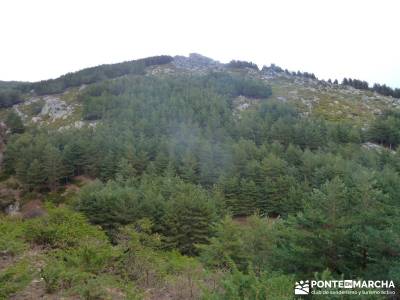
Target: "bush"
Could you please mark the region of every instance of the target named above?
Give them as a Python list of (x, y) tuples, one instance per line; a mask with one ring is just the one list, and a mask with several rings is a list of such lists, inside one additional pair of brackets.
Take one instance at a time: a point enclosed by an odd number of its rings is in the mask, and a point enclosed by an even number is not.
[[(52, 293), (61, 290), (69, 290), (73, 288), (72, 292), (80, 292), (88, 296), (84, 299), (105, 299), (105, 297), (101, 298), (96, 298), (95, 295), (97, 295), (94, 289), (86, 285), (102, 273), (108, 272), (117, 253), (108, 241), (104, 239), (104, 235), (91, 234), (82, 237), (82, 241), (78, 244), (72, 243), (76, 246), (72, 248), (58, 249), (51, 253), (47, 259), (46, 265), (43, 269), (41, 275), (44, 279), (45, 285), (47, 292)], [(77, 220), (76, 213), (74, 220)]]
[(141, 227), (142, 224), (149, 223), (144, 219), (133, 226), (129, 225), (122, 228), (118, 236), (119, 247), (123, 250), (118, 259), (117, 269), (121, 277), (128, 281), (133, 280), (138, 283), (138, 285), (146, 287), (151, 286), (159, 286), (163, 281), (166, 274), (164, 270), (165, 262), (160, 252), (155, 249), (159, 247), (160, 241), (160, 237), (156, 234), (151, 234), (151, 224), (146, 224), (150, 226)]
[(143, 299), (143, 295), (137, 291), (132, 283), (122, 282), (117, 279), (113, 276), (107, 275), (102, 275), (90, 278), (86, 281), (72, 290), (74, 292), (82, 297), (82, 299), (94, 300), (113, 299), (121, 299), (134, 300)]
[(106, 241), (106, 236), (101, 230), (89, 224), (84, 216), (78, 213), (74, 212), (67, 208), (50, 208), (47, 215), (41, 218), (38, 218), (27, 221), (25, 225), (25, 235), (28, 241), (41, 245), (63, 249), (79, 246), (89, 240), (94, 240)]
[(12, 218), (0, 218), (0, 253), (5, 254), (11, 255), (15, 255), (21, 253), (27, 246), (23, 239), (23, 226), (22, 222), (18, 219)]
[(162, 286), (167, 289), (169, 295), (174, 299), (181, 299), (198, 298), (193, 296), (200, 293), (199, 283), (198, 282), (204, 278), (204, 271), (197, 259), (181, 255), (178, 251), (165, 252), (159, 250), (160, 239), (158, 235), (150, 233), (151, 225), (145, 218), (133, 226), (125, 226), (121, 231), (119, 238), (119, 247), (123, 250), (119, 259), (116, 268), (120, 276), (127, 281), (135, 281), (141, 288), (155, 288), (160, 291)]
[(47, 263), (42, 272), (42, 276), (44, 279), (46, 286), (46, 290), (51, 293), (63, 289), (68, 289), (81, 284), (102, 273), (112, 260), (114, 252), (109, 244), (102, 241), (94, 240), (86, 243), (76, 248), (64, 250), (58, 250), (49, 256)]
[(120, 226), (123, 225), (134, 222), (140, 212), (139, 203), (136, 189), (119, 185), (115, 182), (110, 181), (105, 185), (97, 181), (92, 184), (87, 186), (82, 189), (77, 206), (79, 210), (83, 212), (89, 219), (93, 223), (99, 225), (110, 233)]
[(78, 269), (67, 269), (63, 262), (57, 259), (50, 259), (42, 271), (41, 275), (44, 280), (45, 284), (45, 288), (48, 293), (53, 293), (60, 290), (64, 289), (68, 289), (74, 286), (79, 283), (89, 279), (91, 275)]
[(25, 260), (23, 260), (8, 268), (0, 273), (0, 299), (7, 299), (10, 295), (15, 293), (21, 290), (28, 285), (31, 281), (34, 275), (34, 271), (30, 264)]
[(69, 267), (78, 268), (87, 272), (94, 273), (100, 273), (111, 261), (114, 255), (114, 252), (109, 243), (107, 242), (96, 240), (90, 240), (81, 245), (77, 248), (70, 249), (58, 251), (55, 255), (58, 259), (58, 260), (63, 261), (65, 265)]
[(64, 264), (59, 259), (49, 260), (41, 275), (44, 279), (46, 291), (48, 293), (53, 293), (62, 291), (64, 293), (76, 296), (78, 294), (80, 299), (139, 299), (140, 294), (136, 290), (134, 286), (130, 283), (122, 281), (119, 278), (109, 274), (95, 274), (89, 273), (78, 268), (69, 267)]
[(133, 286), (113, 274), (116, 259), (122, 254), (117, 248), (113, 248), (109, 242), (101, 240), (87, 240), (76, 248), (62, 249), (58, 249), (49, 256), (41, 275), (44, 279), (46, 290), (49, 293), (63, 291), (68, 294), (79, 295), (84, 299), (113, 299), (117, 296), (124, 299), (135, 299), (135, 290)]
[(247, 274), (241, 272), (236, 269), (234, 269), (232, 273), (227, 273), (222, 280), (221, 287), (214, 292), (207, 295), (206, 299), (220, 300), (243, 299), (252, 299), (256, 300), (271, 299), (289, 300), (293, 298), (293, 288), (294, 278), (291, 276), (264, 273), (258, 276), (251, 272)]

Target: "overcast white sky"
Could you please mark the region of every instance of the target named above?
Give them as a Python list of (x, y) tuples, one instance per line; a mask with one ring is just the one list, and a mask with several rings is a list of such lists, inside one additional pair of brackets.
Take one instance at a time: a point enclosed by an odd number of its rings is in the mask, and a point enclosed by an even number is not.
[(82, 0), (0, 0), (0, 80), (23, 80), (32, 81), (57, 77), (65, 73), (100, 64), (117, 62), (160, 54), (183, 55), (196, 52), (227, 63), (230, 59), (250, 60), (260, 65), (274, 63), (290, 70), (299, 70), (313, 72), (322, 79), (350, 77), (375, 82), (386, 83), (394, 87), (400, 87), (400, 0), (333, 0), (261, 0), (231, 1), (213, 0), (192, 1), (188, 0), (98, 1)]

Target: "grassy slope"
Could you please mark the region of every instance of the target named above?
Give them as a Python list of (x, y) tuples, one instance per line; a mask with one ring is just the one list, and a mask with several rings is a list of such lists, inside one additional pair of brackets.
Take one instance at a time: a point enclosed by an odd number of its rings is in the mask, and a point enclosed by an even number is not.
[(348, 121), (357, 123), (364, 125), (369, 122), (378, 114), (383, 110), (394, 106), (391, 97), (378, 96), (370, 91), (362, 91), (349, 88), (343, 88), (339, 86), (333, 87), (325, 87), (322, 85), (317, 85), (304, 83), (300, 83), (296, 80), (284, 78), (275, 78), (270, 81), (273, 91), (273, 98), (279, 100), (286, 99), (286, 101), (294, 103), (301, 110), (326, 119), (334, 121)]

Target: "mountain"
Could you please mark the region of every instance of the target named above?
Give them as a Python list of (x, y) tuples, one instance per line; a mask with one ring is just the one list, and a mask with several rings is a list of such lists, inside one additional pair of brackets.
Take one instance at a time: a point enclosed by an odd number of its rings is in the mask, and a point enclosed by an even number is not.
[[(57, 79), (35, 83), (1, 82), (0, 88), (23, 90), (19, 97), (23, 101), (13, 107), (26, 124), (52, 125), (57, 127), (68, 126), (81, 126), (87, 123), (82, 115), (81, 105), (78, 99), (87, 86), (110, 80), (120, 80), (127, 76), (148, 76), (148, 77), (205, 75), (214, 72), (219, 73), (238, 74), (259, 80), (271, 86), (273, 93), (271, 99), (293, 104), (304, 113), (322, 117), (328, 120), (358, 122), (365, 125), (375, 116), (380, 114), (386, 109), (395, 108), (400, 105), (400, 99), (382, 95), (373, 91), (356, 89), (348, 85), (336, 84), (319, 80), (314, 76), (310, 78), (309, 73), (293, 72), (285, 71), (277, 66), (264, 67), (260, 71), (256, 65), (237, 65), (223, 64), (198, 54), (192, 54), (188, 57), (179, 56), (173, 57), (163, 56), (111, 65), (104, 65), (65, 75)], [(254, 102), (251, 98), (239, 97), (236, 102), (238, 109), (249, 108)]]
[(398, 90), (382, 85), (369, 86), (365, 81), (345, 78), (342, 83), (318, 80), (313, 73), (288, 71), (274, 65), (260, 68), (252, 62), (234, 61), (224, 64), (198, 54), (186, 56), (157, 56), (110, 65), (101, 65), (40, 82), (1, 82), (0, 90), (0, 299), (293, 299), (294, 283), (309, 280), (387, 280), (395, 283), (369, 299), (385, 299), (381, 294), (394, 298), (400, 278), (399, 253), (400, 229), (398, 225), (400, 188), (400, 118)]

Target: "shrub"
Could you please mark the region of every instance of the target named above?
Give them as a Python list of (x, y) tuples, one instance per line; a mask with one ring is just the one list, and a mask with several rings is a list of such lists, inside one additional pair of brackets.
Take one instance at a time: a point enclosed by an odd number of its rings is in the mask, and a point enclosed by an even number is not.
[(23, 240), (23, 228), (22, 223), (19, 219), (11, 218), (2, 218), (0, 221), (0, 253), (14, 255), (21, 253), (25, 249), (27, 245)]
[(220, 300), (241, 299), (252, 299), (256, 300), (271, 299), (279, 299), (286, 300), (293, 299), (293, 285), (294, 281), (293, 277), (284, 275), (264, 273), (257, 277), (254, 273), (250, 272), (246, 274), (234, 269), (232, 273), (227, 273), (222, 280), (220, 289), (218, 289), (213, 293), (207, 295), (206, 299)]
[(0, 273), (0, 299), (7, 299), (10, 295), (15, 293), (21, 290), (28, 285), (31, 281), (34, 275), (34, 271), (30, 264), (25, 260), (23, 260), (8, 268)]
[(79, 295), (84, 299), (137, 299), (133, 296), (136, 295), (134, 287), (130, 284), (122, 280), (109, 271), (113, 270), (113, 264), (116, 252), (108, 242), (98, 241), (90, 241), (76, 248), (63, 250), (58, 250), (51, 254), (41, 274), (44, 279), (46, 291), (52, 293), (62, 291), (74, 295)]
[(97, 240), (93, 239), (84, 241), (82, 244), (75, 248), (63, 249), (59, 249), (52, 253), (48, 258), (47, 263), (41, 274), (44, 279), (46, 290), (50, 293), (60, 290), (67, 290), (73, 287), (74, 288), (86, 283), (103, 272), (106, 272), (106, 268), (110, 267), (113, 259), (116, 253), (108, 242), (103, 240)]
[(27, 221), (25, 225), (25, 235), (28, 241), (41, 245), (62, 249), (66, 248), (75, 247), (83, 243), (88, 240), (95, 239), (105, 241), (106, 237), (102, 231), (94, 226), (89, 224), (84, 216), (67, 208), (50, 208), (47, 215), (41, 218), (38, 218)]
[(116, 277), (104, 274), (99, 276), (90, 278), (86, 281), (72, 290), (77, 294), (78, 294), (84, 299), (92, 300), (115, 299), (121, 299), (134, 300), (143, 299), (142, 295), (136, 290), (133, 284), (119, 281)]
[(74, 286), (80, 282), (90, 279), (90, 274), (86, 272), (82, 271), (78, 269), (70, 269), (66, 267), (64, 263), (60, 260), (52, 258), (47, 263), (43, 270), (42, 269), (41, 275), (44, 280), (45, 284), (45, 288), (48, 293), (53, 293), (60, 290), (64, 289), (68, 289)]
[(151, 234), (150, 228), (140, 228), (140, 225), (146, 221), (144, 220), (136, 224), (136, 228), (129, 225), (121, 229), (118, 237), (119, 245), (123, 250), (123, 251), (118, 259), (118, 266), (117, 264), (118, 273), (126, 280), (133, 280), (141, 286), (158, 286), (163, 282), (165, 274), (164, 270), (165, 262), (160, 252), (155, 250), (159, 245), (160, 239), (157, 234)]

